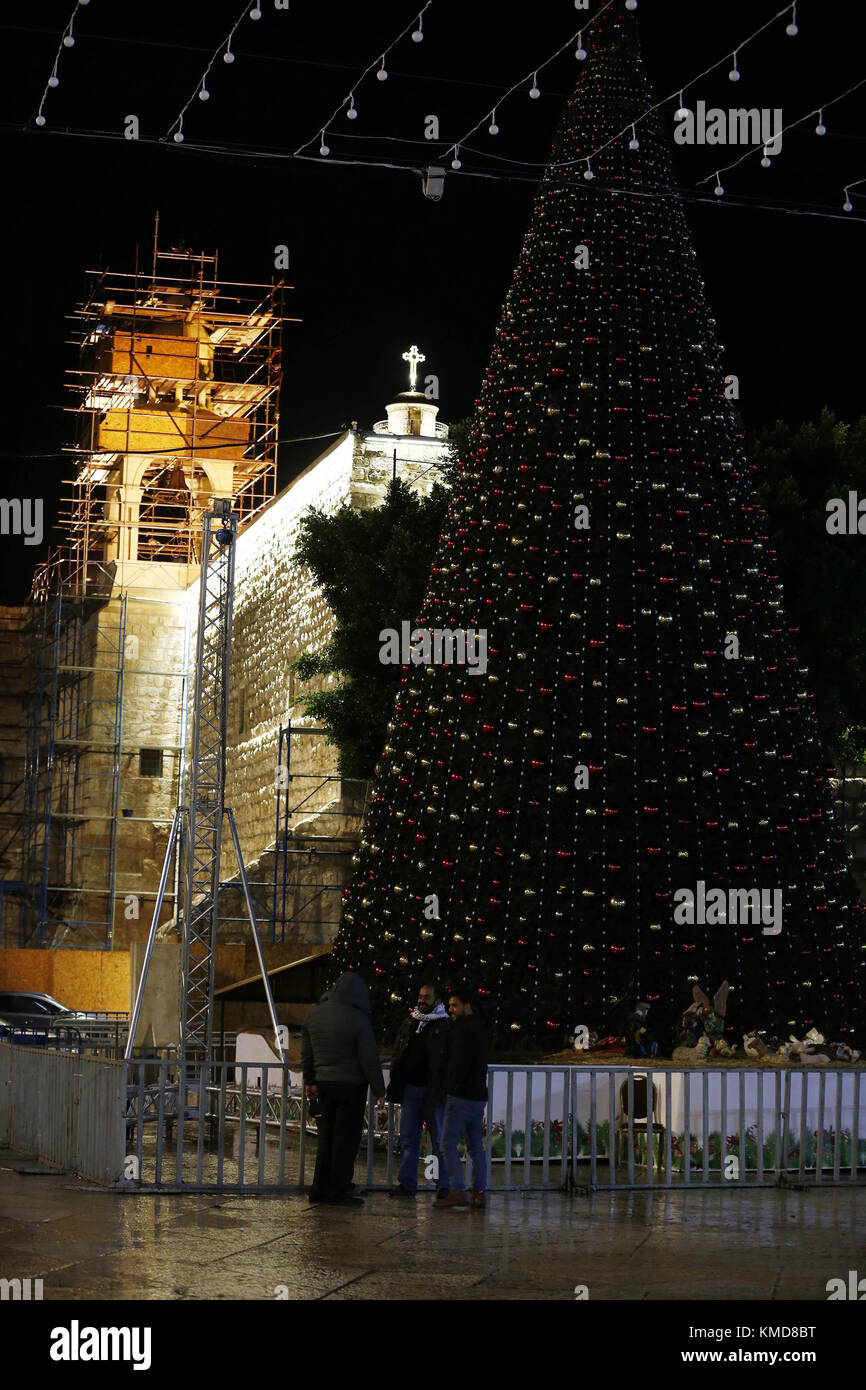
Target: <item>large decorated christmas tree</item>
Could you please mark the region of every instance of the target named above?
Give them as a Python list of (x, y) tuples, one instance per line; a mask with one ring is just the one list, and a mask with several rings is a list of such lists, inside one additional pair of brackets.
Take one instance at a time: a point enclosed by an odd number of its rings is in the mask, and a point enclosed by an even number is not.
[(734, 409), (726, 397), (721, 351), (674, 181), (669, 145), (672, 109), (645, 116), (653, 104), (638, 51), (635, 17), (617, 4), (594, 28), (577, 87), (563, 112), (503, 313), (416, 629), (486, 632), (487, 667), (423, 659), (407, 661), (335, 947), (335, 969), (358, 969), (370, 983), (378, 1025), (385, 1033), (413, 1002), (420, 977), (471, 984), (497, 1043), (554, 1044), (580, 1024), (602, 1031), (617, 1025), (613, 1005), (631, 992), (672, 1013), (689, 1004), (695, 980), (712, 994), (725, 977), (733, 984), (727, 1017), (739, 1026), (856, 1032), (863, 978), (862, 918), (837, 829), (805, 670), (800, 663)]

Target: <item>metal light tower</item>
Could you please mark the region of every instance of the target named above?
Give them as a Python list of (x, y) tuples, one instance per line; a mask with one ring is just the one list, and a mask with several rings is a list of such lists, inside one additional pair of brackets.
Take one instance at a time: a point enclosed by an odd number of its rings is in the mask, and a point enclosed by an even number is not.
[(224, 795), (235, 548), (237, 520), (231, 511), (231, 500), (217, 500), (212, 513), (203, 516), (200, 590), (190, 758), (189, 807), (184, 839), (184, 867), (181, 918), (182, 973), (180, 1031), (181, 1052), (185, 1061), (208, 1061), (212, 1047), (212, 1004), (219, 914), (218, 902)]
[(285, 1059), (233, 812), (224, 803), (235, 549), (237, 522), (230, 499), (216, 499), (212, 511), (203, 516), (200, 585), (192, 722), (188, 805), (175, 809), (125, 1054), (131, 1056), (152, 951), (175, 848), (182, 842), (182, 892), (178, 921), (182, 951), (180, 1014), (180, 1051), (182, 1066), (211, 1061), (213, 1050), (213, 1000), (216, 951), (218, 937), (220, 872), (223, 816), (228, 822), (280, 1061)]

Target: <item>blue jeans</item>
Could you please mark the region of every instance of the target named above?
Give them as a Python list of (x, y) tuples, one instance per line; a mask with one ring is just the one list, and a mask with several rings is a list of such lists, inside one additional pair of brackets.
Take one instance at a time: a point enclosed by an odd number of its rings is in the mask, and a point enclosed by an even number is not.
[(464, 1191), (463, 1170), (458, 1151), (459, 1138), (465, 1132), (469, 1155), (472, 1161), (473, 1171), (472, 1185), (474, 1193), (484, 1193), (487, 1187), (487, 1167), (482, 1135), (482, 1123), (486, 1102), (464, 1099), (447, 1095), (441, 1141), (441, 1146), (444, 1153), (451, 1190), (457, 1192)]
[(438, 1164), (438, 1191), (449, 1191), (448, 1174), (440, 1146), (444, 1107), (428, 1107), (427, 1087), (407, 1084), (404, 1088), (401, 1104), (401, 1123), (400, 1130), (401, 1160), (398, 1175), (399, 1185), (409, 1191), (416, 1192), (418, 1187), (418, 1171), (422, 1124), (427, 1121), (433, 1152)]

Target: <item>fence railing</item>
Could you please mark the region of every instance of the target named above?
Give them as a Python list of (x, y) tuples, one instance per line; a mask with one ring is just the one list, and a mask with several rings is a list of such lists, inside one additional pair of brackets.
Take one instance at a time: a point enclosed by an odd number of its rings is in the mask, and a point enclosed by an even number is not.
[[(488, 1078), (489, 1096), (483, 1131), (490, 1190), (677, 1188), (712, 1185), (750, 1187), (792, 1182), (823, 1185), (866, 1180), (866, 1093), (860, 1070), (652, 1069), (491, 1065)], [(183, 1102), (176, 1063), (129, 1063), (126, 1120), (132, 1169), (143, 1186), (259, 1189), (309, 1186), (315, 1157), (316, 1122), (308, 1113), (300, 1072), (279, 1064), (215, 1062), (189, 1072)], [(359, 1165), (365, 1186), (374, 1190), (394, 1186), (399, 1159), (399, 1106), (377, 1110), (368, 1095)], [(420, 1187), (435, 1191), (435, 1182), (421, 1178)], [(428, 1137), (422, 1158), (432, 1155)]]
[(571, 1168), (573, 1185), (602, 1190), (638, 1186), (674, 1188), (713, 1184), (743, 1187), (791, 1182), (818, 1186), (866, 1179), (866, 1094), (862, 1069), (750, 1068), (642, 1069), (625, 1067), (573, 1068), (571, 1079)]
[[(491, 1191), (678, 1189), (710, 1186), (748, 1188), (788, 1183), (819, 1186), (866, 1183), (866, 1092), (862, 1069), (740, 1069), (495, 1065), (490, 1065), (483, 1137)], [(189, 1064), (183, 1073), (175, 1056), (140, 1058), (126, 1063), (0, 1044), (0, 1142), (99, 1181), (139, 1191), (296, 1190), (310, 1186), (316, 1152), (316, 1120), (309, 1115), (300, 1071), (279, 1063), (217, 1061)], [(400, 1107), (377, 1108), (369, 1095), (356, 1179), (374, 1191), (394, 1186), (399, 1162)], [(436, 1190), (425, 1159), (433, 1155), (426, 1136), (418, 1188)]]

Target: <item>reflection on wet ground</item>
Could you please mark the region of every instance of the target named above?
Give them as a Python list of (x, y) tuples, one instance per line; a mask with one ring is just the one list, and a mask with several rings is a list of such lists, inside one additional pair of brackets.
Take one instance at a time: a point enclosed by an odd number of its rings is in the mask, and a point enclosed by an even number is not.
[(235, 1196), (226, 1194), (142, 1196), (93, 1190), (67, 1177), (40, 1171), (35, 1162), (0, 1152), (0, 1278), (42, 1278), (45, 1299), (347, 1299), (574, 1300), (577, 1285), (586, 1285), (590, 1299), (648, 1300), (826, 1300), (826, 1281), (866, 1265), (866, 1194), (863, 1189), (836, 1191), (759, 1190), (578, 1195), (493, 1193), (485, 1211), (453, 1210), (436, 1214), (429, 1196), (397, 1201), (373, 1191), (359, 1209), (311, 1206), (303, 1195)]

